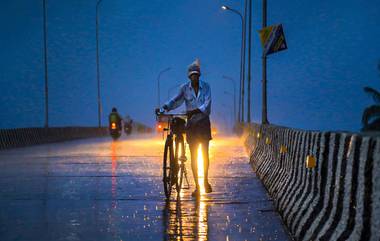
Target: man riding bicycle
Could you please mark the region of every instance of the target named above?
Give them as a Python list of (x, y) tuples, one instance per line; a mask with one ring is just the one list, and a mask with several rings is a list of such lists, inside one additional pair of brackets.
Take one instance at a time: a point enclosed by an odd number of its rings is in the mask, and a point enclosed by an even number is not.
[(198, 181), (197, 152), (200, 144), (201, 144), (203, 152), (202, 152), (204, 163), (204, 184), (206, 193), (212, 193), (212, 188), (208, 181), (209, 155), (209, 142), (211, 139), (211, 128), (209, 116), (211, 111), (211, 89), (208, 83), (200, 80), (201, 71), (200, 70), (200, 64), (197, 58), (188, 68), (188, 78), (190, 79), (190, 83), (186, 83), (180, 86), (179, 93), (161, 107), (166, 111), (169, 111), (177, 108), (185, 102), (188, 119), (186, 127), (186, 137), (190, 148), (191, 156), (191, 163), (193, 175), (196, 186), (195, 190), (192, 194), (192, 196), (199, 196), (200, 192)]

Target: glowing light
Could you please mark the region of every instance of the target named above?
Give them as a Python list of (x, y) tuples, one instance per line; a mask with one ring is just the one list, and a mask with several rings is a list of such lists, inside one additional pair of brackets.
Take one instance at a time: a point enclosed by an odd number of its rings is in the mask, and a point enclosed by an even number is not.
[(164, 129), (165, 125), (165, 123), (159, 122), (156, 124), (156, 127), (157, 131), (162, 131)]
[(201, 143), (198, 148), (198, 156), (197, 160), (198, 172), (198, 184), (200, 188), (200, 194), (204, 194), (205, 193), (204, 180), (204, 163), (202, 151), (203, 151), (202, 148)]
[(116, 129), (116, 123), (112, 123), (111, 126), (112, 129)]

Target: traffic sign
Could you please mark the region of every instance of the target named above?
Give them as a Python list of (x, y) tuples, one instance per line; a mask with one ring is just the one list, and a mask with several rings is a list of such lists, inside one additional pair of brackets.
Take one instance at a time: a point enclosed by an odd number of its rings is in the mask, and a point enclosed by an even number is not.
[(278, 24), (280, 25), (275, 25), (269, 26), (260, 30), (259, 31), (260, 39), (264, 50), (263, 53), (264, 56), (277, 52), (287, 49), (287, 45), (285, 39), (284, 33), (283, 31), (282, 24)]

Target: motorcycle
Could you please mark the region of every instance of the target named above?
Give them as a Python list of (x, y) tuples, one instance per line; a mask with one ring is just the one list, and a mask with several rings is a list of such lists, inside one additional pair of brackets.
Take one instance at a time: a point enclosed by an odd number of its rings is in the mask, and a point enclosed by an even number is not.
[(110, 134), (113, 139), (116, 140), (119, 138), (120, 138), (120, 137), (122, 133), (121, 134), (121, 129), (116, 122), (111, 122), (110, 130)]
[(130, 135), (132, 131), (132, 125), (130, 124), (124, 124), (124, 131), (126, 135)]

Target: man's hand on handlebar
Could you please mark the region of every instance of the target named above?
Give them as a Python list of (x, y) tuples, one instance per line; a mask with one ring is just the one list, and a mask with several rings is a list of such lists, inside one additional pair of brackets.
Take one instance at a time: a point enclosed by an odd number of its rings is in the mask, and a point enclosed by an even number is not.
[(169, 110), (168, 109), (166, 105), (165, 105), (161, 108), (156, 108), (155, 110), (155, 114), (158, 115), (165, 113), (165, 111)]

